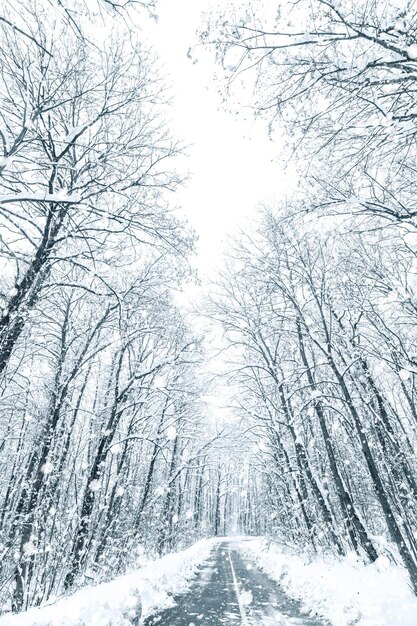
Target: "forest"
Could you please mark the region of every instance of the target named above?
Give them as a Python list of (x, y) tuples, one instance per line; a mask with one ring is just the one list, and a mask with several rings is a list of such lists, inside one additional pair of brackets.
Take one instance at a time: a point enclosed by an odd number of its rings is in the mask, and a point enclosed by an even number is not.
[[(281, 3), (255, 0), (237, 5), (207, 6), (187, 60), (198, 64), (202, 50), (214, 59), (222, 104), (238, 115), (248, 108), (276, 148), (277, 159), (289, 168), (297, 183), (274, 199), (260, 196), (255, 218), (229, 237), (221, 267), (210, 281), (200, 281), (202, 295), (195, 307), (184, 306), (182, 294), (197, 281), (192, 259), (198, 249), (198, 235), (177, 208), (177, 191), (187, 184), (183, 142), (170, 127), (170, 92), (155, 51), (142, 40), (142, 29), (158, 14), (158, 3), (144, 0), (2, 0), (0, 10), (0, 614), (20, 613), (87, 585), (105, 582), (132, 570), (144, 552), (155, 558), (187, 548), (200, 539), (233, 535), (260, 536), (308, 558), (358, 559), (362, 564), (380, 563), (381, 557), (401, 568), (413, 595), (417, 594), (417, 9), (416, 1), (313, 0)], [(227, 407), (226, 417), (217, 419), (209, 398), (218, 395)]]

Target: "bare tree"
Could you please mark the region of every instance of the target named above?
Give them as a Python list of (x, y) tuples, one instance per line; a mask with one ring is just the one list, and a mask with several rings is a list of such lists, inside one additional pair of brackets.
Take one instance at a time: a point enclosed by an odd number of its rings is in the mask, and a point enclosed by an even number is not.
[[(4, 370), (25, 325), (26, 312), (34, 307), (44, 286), (54, 284), (53, 268), (58, 267), (65, 281), (75, 266), (83, 274), (84, 288), (112, 292), (103, 280), (99, 287), (100, 273), (91, 263), (107, 261), (100, 255), (105, 244), (108, 261), (118, 245), (134, 244), (143, 240), (181, 247), (179, 226), (166, 212), (161, 190), (175, 188), (179, 178), (164, 165), (178, 151), (156, 111), (162, 98), (159, 84), (150, 73), (151, 59), (145, 51), (121, 42), (107, 42), (102, 50), (90, 50), (80, 39), (67, 35), (66, 47), (55, 45), (53, 58), (34, 45), (24, 46), (15, 33), (3, 28), (2, 97), (0, 108), (3, 122), (1, 171), (0, 212), (3, 222), (2, 235), (5, 269), (2, 287), (2, 317), (0, 323), (0, 372)], [(48, 36), (37, 15), (39, 36)], [(65, 34), (57, 32), (57, 41)]]
[[(398, 341), (400, 335), (405, 348), (415, 330), (404, 331), (404, 316), (415, 315), (407, 300), (395, 303), (397, 314), (394, 318), (380, 302), (381, 289), (388, 290), (391, 270), (389, 255), (375, 266), (368, 247), (374, 243), (375, 235), (357, 237), (348, 232), (322, 237), (316, 232), (306, 234), (308, 222), (266, 214), (257, 236), (246, 236), (232, 253), (238, 265), (232, 264), (222, 287), (223, 295), (214, 303), (212, 315), (223, 323), (235, 357), (233, 379), (245, 394), (239, 409), (256, 437), (262, 436), (266, 444), (258, 453), (268, 467), (276, 467), (276, 475), (269, 478), (270, 489), (278, 491), (281, 503), (277, 516), (283, 527), (287, 527), (287, 540), (303, 543), (306, 535), (314, 549), (322, 550), (324, 545), (342, 552), (348, 547), (374, 561), (382, 548), (373, 538), (382, 528), (396, 548), (409, 572), (412, 584), (416, 584), (416, 548), (413, 530), (417, 510), (409, 504), (415, 499), (416, 459), (413, 450), (414, 435), (412, 401), (401, 412), (396, 405), (397, 394), (405, 394), (398, 370), (390, 355), (387, 359), (387, 373), (381, 376), (376, 369), (384, 352), (388, 354), (386, 341)], [(406, 265), (414, 260), (414, 254), (402, 246), (401, 237), (392, 235), (391, 250), (400, 250)], [(295, 534), (284, 518), (295, 508), (300, 521)], [(373, 518), (368, 514), (372, 501)], [(353, 465), (349, 458), (359, 459)], [(394, 384), (395, 396), (389, 388)], [(351, 249), (358, 252), (351, 258)]]
[(304, 189), (309, 198), (309, 210), (315, 205), (331, 212), (349, 214), (353, 212), (382, 217), (384, 221), (415, 223), (416, 208), (415, 204), (414, 167), (416, 148), (415, 86), (417, 63), (416, 2), (401, 6), (377, 2), (363, 2), (343, 6), (331, 0), (316, 0), (312, 3), (300, 2), (261, 12), (252, 3), (236, 14), (214, 16), (200, 36), (205, 43), (212, 44), (228, 78), (228, 92), (233, 96), (233, 81), (243, 75), (253, 87), (252, 105), (258, 114), (266, 117), (269, 124), (288, 129), (287, 142), (283, 159), (290, 159), (290, 151), (295, 151), (297, 160), (303, 165), (302, 172), (308, 179)]

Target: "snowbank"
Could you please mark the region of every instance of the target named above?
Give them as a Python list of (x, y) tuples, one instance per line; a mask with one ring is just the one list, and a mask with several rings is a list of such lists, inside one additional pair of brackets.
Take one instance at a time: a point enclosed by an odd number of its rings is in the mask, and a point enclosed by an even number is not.
[(289, 595), (302, 601), (305, 610), (311, 614), (326, 618), (334, 626), (417, 626), (417, 599), (409, 588), (409, 583), (405, 569), (393, 565), (383, 556), (371, 565), (364, 565), (355, 558), (316, 560), (308, 562), (297, 556), (286, 554), (278, 546), (261, 539), (242, 543), (242, 551), (273, 579), (279, 582)]
[(168, 555), (149, 563), (133, 573), (119, 577), (111, 582), (84, 588), (65, 598), (59, 600), (52, 604), (16, 615), (6, 615), (0, 618), (0, 626), (132, 626), (141, 601), (144, 616), (152, 615), (155, 611), (175, 604), (171, 595), (185, 592), (197, 566), (209, 556), (216, 540), (202, 540), (186, 550)]

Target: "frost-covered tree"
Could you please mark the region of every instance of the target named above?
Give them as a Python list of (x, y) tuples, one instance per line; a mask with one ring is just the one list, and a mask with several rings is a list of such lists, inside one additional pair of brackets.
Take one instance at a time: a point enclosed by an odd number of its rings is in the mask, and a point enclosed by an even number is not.
[[(174, 300), (173, 293), (191, 273), (186, 259), (193, 246), (193, 236), (171, 212), (170, 197), (180, 181), (174, 157), (180, 152), (165, 123), (166, 97), (152, 54), (137, 42), (132, 23), (87, 4), (40, 1), (3, 6), (0, 18), (1, 53), (0, 145), (0, 288), (1, 498), (1, 558), (0, 585), (3, 605), (18, 612), (92, 576), (103, 579), (134, 563), (139, 549), (161, 553), (199, 536), (206, 513), (197, 499), (199, 524), (193, 523), (197, 475), (213, 434), (202, 426), (201, 348)], [(103, 9), (114, 6), (116, 13), (130, 3), (102, 2)], [(184, 522), (181, 533), (172, 533), (174, 515)], [(104, 30), (93, 33), (90, 20), (98, 16)]]
[(39, 39), (48, 43), (49, 53), (2, 24), (1, 97), (0, 108), (2, 151), (0, 165), (0, 212), (2, 223), (2, 262), (0, 340), (0, 373), (4, 369), (25, 326), (27, 314), (35, 305), (44, 289), (53, 289), (53, 284), (71, 283), (75, 267), (82, 287), (112, 294), (100, 272), (100, 264), (121, 263), (120, 249), (130, 250), (130, 261), (135, 257), (134, 246), (144, 240), (165, 247), (172, 245), (185, 249), (187, 245), (180, 227), (168, 212), (164, 190), (174, 189), (180, 179), (169, 163), (178, 151), (164, 124), (161, 111), (163, 104), (162, 86), (153, 69), (151, 55), (115, 29), (99, 48), (69, 31), (62, 20), (57, 23), (48, 15), (47, 6), (40, 4), (33, 17)]
[(318, 0), (284, 4), (264, 3), (260, 0), (220, 16), (213, 15), (201, 36), (204, 41), (213, 45), (228, 77), (229, 94), (242, 80), (253, 85), (253, 98), (251, 104), (279, 134), (286, 129), (288, 141), (283, 158), (288, 159), (293, 150), (302, 165), (302, 177), (307, 176), (308, 207), (319, 206), (331, 212), (377, 215), (389, 221), (415, 223), (416, 209), (415, 201), (416, 113), (415, 84), (417, 72), (416, 2), (334, 2), (330, 0)]
[[(414, 504), (417, 491), (415, 445), (415, 367), (413, 359), (415, 336), (415, 255), (404, 241), (401, 231), (395, 232), (382, 248), (380, 234), (354, 235), (342, 227), (322, 235), (312, 221), (266, 213), (258, 233), (244, 237), (232, 254), (233, 260), (225, 277), (221, 295), (213, 305), (212, 315), (223, 324), (234, 359), (230, 364), (234, 382), (241, 390), (238, 408), (247, 421), (259, 448), (260, 468), (267, 467), (270, 500), (275, 498), (278, 533), (292, 543), (318, 550), (334, 550), (342, 554), (352, 549), (362, 556), (374, 561), (381, 552), (392, 550), (400, 554), (415, 588), (417, 579), (416, 543), (414, 534), (417, 512)], [(377, 538), (386, 536), (387, 544)]]

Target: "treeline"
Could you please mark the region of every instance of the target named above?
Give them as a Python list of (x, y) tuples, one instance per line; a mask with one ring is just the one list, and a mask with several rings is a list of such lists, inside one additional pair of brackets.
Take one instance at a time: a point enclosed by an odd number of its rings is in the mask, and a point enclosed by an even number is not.
[[(203, 532), (212, 533), (208, 455), (213, 435), (203, 422), (202, 347), (176, 304), (175, 292), (190, 275), (187, 258), (193, 248), (193, 236), (171, 211), (170, 197), (180, 181), (175, 157), (181, 152), (165, 123), (165, 93), (152, 55), (139, 44), (126, 15), (109, 22), (108, 10), (122, 11), (119, 3), (66, 4), (40, 1), (29, 5), (20, 2), (2, 7), (0, 66), (0, 408), (0, 589), (1, 607), (17, 611), (41, 602), (77, 584), (109, 578), (136, 564), (140, 552), (162, 553), (192, 540)], [(93, 33), (108, 33), (98, 41)], [(154, 2), (142, 2), (149, 10)]]
[(381, 235), (363, 236), (337, 230), (324, 236), (314, 228), (314, 222), (300, 224), (300, 218), (279, 217), (267, 213), (258, 234), (245, 238), (233, 251), (234, 260), (223, 280), (222, 295), (213, 304), (212, 314), (222, 323), (235, 360), (233, 380), (239, 391), (239, 407), (257, 444), (258, 468), (268, 495), (260, 489), (259, 514), (270, 519), (269, 530), (299, 547), (344, 555), (352, 551), (373, 561), (381, 554), (401, 555), (415, 586), (417, 579), (416, 507), (417, 481), (416, 431), (417, 427), (416, 386), (417, 280), (415, 255), (404, 242), (400, 233), (381, 244)]
[[(416, 116), (417, 38), (416, 3), (312, 1), (275, 5), (249, 2), (238, 12), (212, 16), (201, 35), (203, 42), (212, 46), (225, 71), (228, 96), (243, 99), (235, 86), (245, 79), (253, 88), (252, 104), (258, 117), (266, 119), (273, 140), (279, 135), (287, 140), (280, 159), (295, 164), (300, 180), (295, 194), (273, 211), (264, 211), (258, 232), (248, 234), (238, 243), (212, 314), (221, 319), (236, 358), (235, 379), (243, 396), (241, 409), (250, 421), (250, 430), (263, 438), (267, 450), (258, 454), (262, 485), (269, 485), (265, 506), (271, 522), (270, 531), (299, 546), (342, 554), (352, 551), (372, 561), (383, 553), (403, 562), (417, 592), (416, 497), (416, 283)], [(283, 175), (283, 196), (287, 193)]]

